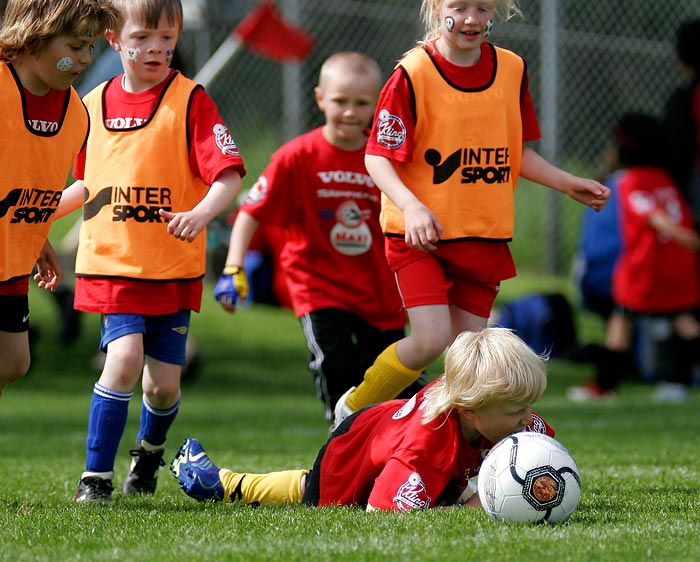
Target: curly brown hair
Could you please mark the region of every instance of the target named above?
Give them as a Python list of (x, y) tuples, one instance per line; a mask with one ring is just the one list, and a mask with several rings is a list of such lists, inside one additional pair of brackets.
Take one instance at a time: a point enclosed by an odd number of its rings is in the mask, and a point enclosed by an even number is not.
[(50, 40), (60, 35), (79, 37), (99, 38), (107, 29), (115, 26), (119, 19), (119, 13), (110, 0), (8, 0), (5, 10), (3, 27), (0, 31), (0, 60), (13, 61), (25, 53), (32, 55), (40, 52)]

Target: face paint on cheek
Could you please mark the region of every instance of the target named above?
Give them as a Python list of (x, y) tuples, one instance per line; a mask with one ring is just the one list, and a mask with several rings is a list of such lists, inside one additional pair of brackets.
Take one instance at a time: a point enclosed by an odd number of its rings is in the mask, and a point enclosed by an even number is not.
[(140, 53), (140, 49), (138, 48), (128, 48), (125, 52), (125, 56), (128, 62), (132, 64), (136, 63), (139, 57)]
[(67, 56), (62, 58), (57, 62), (56, 67), (59, 71), (67, 72), (71, 70), (74, 65), (74, 61), (69, 57)]
[(444, 20), (445, 28), (446, 26), (447, 31), (451, 33), (454, 29), (455, 21), (451, 16), (447, 16)]
[(166, 53), (166, 59), (169, 64), (172, 60), (174, 55), (174, 50), (167, 50)]
[(490, 34), (493, 28), (494, 22), (491, 18), (486, 23), (485, 29), (483, 34), (485, 38), (489, 37)]

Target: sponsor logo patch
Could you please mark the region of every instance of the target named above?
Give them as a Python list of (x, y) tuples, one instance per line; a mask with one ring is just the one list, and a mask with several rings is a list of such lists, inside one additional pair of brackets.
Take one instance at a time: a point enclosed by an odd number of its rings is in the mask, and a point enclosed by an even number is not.
[(388, 110), (382, 109), (379, 113), (377, 127), (377, 142), (389, 148), (394, 149), (401, 147), (405, 143), (406, 137), (406, 128), (401, 119), (397, 116), (390, 114)]
[(393, 414), (392, 419), (395, 420), (401, 419), (405, 417), (411, 413), (415, 407), (417, 400), (417, 395), (415, 395), (404, 404)]
[(256, 182), (251, 188), (246, 196), (245, 203), (253, 204), (262, 201), (266, 197), (268, 190), (268, 182), (265, 176), (260, 176)]
[(241, 156), (234, 141), (230, 134), (226, 125), (218, 124), (213, 127), (213, 131), (217, 147), (221, 150), (222, 154), (227, 154), (233, 156)]
[(545, 434), (547, 433), (546, 425), (543, 419), (536, 414), (532, 414), (533, 421), (531, 425), (527, 429), (527, 430), (538, 433)]
[(425, 509), (429, 508), (432, 499), (427, 495), (427, 491), (421, 477), (418, 473), (414, 472), (409, 477), (407, 481), (398, 489), (397, 493), (393, 499), (399, 510), (403, 511), (407, 511), (415, 509)]

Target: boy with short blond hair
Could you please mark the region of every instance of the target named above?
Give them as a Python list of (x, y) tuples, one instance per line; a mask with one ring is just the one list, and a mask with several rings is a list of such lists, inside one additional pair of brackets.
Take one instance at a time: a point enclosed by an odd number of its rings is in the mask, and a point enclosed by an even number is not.
[(139, 429), (130, 470), (122, 486), (123, 495), (154, 494), (168, 431), (179, 410), (181, 367), (184, 363), (191, 311), (199, 312), (205, 269), (207, 223), (226, 208), (239, 191), (245, 170), (241, 156), (213, 101), (200, 86), (169, 67), (183, 25), (181, 0), (116, 0), (123, 19), (105, 34), (109, 43), (120, 55), (125, 73), (95, 88), (84, 100), (93, 121), (86, 149), (77, 161), (73, 174), (78, 179), (67, 191), (59, 212), (67, 213), (84, 204), (76, 266), (75, 309), (102, 314), (101, 349), (107, 353), (101, 377), (94, 386), (89, 415), (86, 464), (75, 495), (79, 502), (107, 501), (112, 497), (115, 456), (126, 425), (129, 402), (141, 375), (143, 395)]
[(279, 261), (285, 272), (295, 314), (301, 321), (309, 351), (308, 367), (314, 376), (318, 397), (324, 402), (326, 419), (330, 422), (336, 401), (349, 388), (359, 383), (365, 371), (383, 348), (403, 337), (406, 320), (395, 284), (384, 257), (383, 238), (379, 225), (380, 193), (364, 167), (364, 155), (368, 126), (373, 114), (381, 83), (381, 70), (372, 58), (358, 52), (340, 52), (332, 55), (323, 63), (314, 93), (317, 104), (325, 118), (325, 124), (287, 143), (274, 153), (268, 166), (248, 194), (233, 226), (225, 268), (214, 294), (225, 310), (233, 312), (247, 291), (247, 280), (243, 267), (245, 254), (260, 222), (284, 227), (286, 239)]

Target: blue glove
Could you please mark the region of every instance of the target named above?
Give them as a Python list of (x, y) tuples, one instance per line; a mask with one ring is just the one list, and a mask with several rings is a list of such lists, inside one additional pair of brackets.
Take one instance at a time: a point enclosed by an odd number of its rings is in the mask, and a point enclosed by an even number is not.
[(233, 307), (240, 303), (244, 303), (249, 291), (248, 283), (245, 271), (242, 267), (236, 266), (228, 266), (224, 268), (214, 290), (214, 296), (216, 300), (224, 306)]

